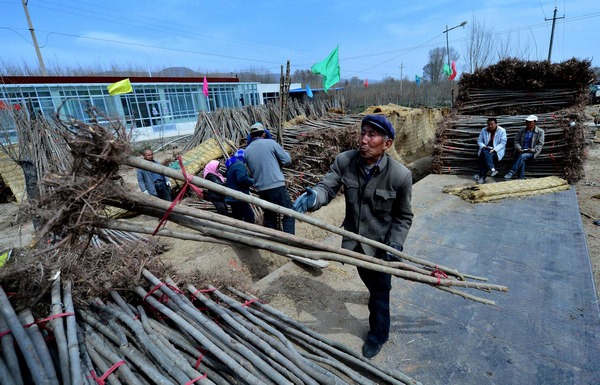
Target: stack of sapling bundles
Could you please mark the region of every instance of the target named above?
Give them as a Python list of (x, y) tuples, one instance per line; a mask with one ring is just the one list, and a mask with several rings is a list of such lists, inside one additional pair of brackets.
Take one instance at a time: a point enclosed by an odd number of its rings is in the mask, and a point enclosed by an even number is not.
[(581, 179), (584, 158), (583, 109), (588, 97), (588, 87), (594, 76), (590, 61), (573, 59), (560, 63), (525, 61), (514, 59), (504, 59), (498, 63), (461, 76), (456, 104), (452, 114), (445, 116), (436, 132), (432, 168), (433, 172), (452, 174), (472, 174), (479, 171), (477, 156), (477, 139), (488, 118), (496, 117), (499, 125), (506, 129), (508, 139), (505, 156), (496, 168), (502, 173), (507, 173), (514, 160), (514, 138), (517, 132), (525, 126), (525, 117), (531, 114), (538, 115), (537, 126), (545, 130), (545, 144), (540, 155), (533, 161), (528, 161), (525, 177), (561, 176), (571, 182)]

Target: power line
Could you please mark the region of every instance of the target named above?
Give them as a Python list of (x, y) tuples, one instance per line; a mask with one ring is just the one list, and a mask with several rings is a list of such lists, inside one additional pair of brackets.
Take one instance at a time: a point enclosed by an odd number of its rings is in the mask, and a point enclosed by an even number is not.
[(544, 16), (545, 19), (546, 17), (545, 12), (542, 5), (541, 0), (539, 0), (539, 4)]
[[(188, 53), (239, 60), (276, 65), (272, 70), (279, 69), (280, 63), (271, 61), (236, 56), (215, 54), (206, 52), (168, 47), (143, 43), (137, 43), (105, 38), (102, 38), (50, 31), (43, 31), (49, 33), (46, 37), (46, 43), (50, 34), (93, 40), (102, 41), (125, 45), (151, 48), (176, 52)], [(367, 72), (373, 74), (383, 74), (379, 72), (368, 72), (371, 69), (380, 66), (405, 55), (410, 52), (423, 48), (434, 47), (438, 43), (430, 43), (442, 35), (440, 34), (427, 41), (416, 46), (392, 50), (377, 52), (345, 58), (342, 60), (353, 60), (365, 58), (371, 58), (384, 55), (395, 54), (395, 56), (372, 65), (360, 71), (353, 71), (349, 73)], [(511, 33), (520, 32), (540, 28), (548, 25), (546, 23), (539, 23), (526, 26), (518, 27), (490, 33), (487, 35), (491, 37)], [(562, 20), (559, 24), (563, 24), (591, 18), (600, 17), (600, 12), (595, 12)], [(312, 64), (312, 63), (293, 65), (292, 68), (300, 68)], [(16, 33), (23, 38), (25, 38), (14, 29), (9, 27), (0, 27)], [(466, 37), (462, 39), (453, 39), (453, 45), (466, 40)], [(162, 30), (159, 28), (152, 28), (155, 30)], [(115, 22), (114, 17), (110, 22)], [(106, 7), (99, 7), (100, 8), (111, 9)], [(131, 26), (131, 22), (126, 25)], [(42, 30), (37, 31), (42, 32)]]
[(9, 27), (4, 27), (0, 26), (0, 29), (4, 29), (9, 30), (20, 36), (24, 40), (29, 44), (33, 45), (34, 44), (30, 41), (24, 36), (18, 32), (14, 29)]
[[(67, 6), (61, 3), (46, 0), (45, 3), (58, 5), (61, 8), (57, 8), (36, 4), (37, 8), (46, 9), (62, 13), (67, 13), (108, 22), (129, 27), (133, 25), (139, 26), (139, 28), (161, 33), (171, 33), (175, 32), (179, 36), (197, 39), (199, 38), (208, 39), (213, 42), (220, 41), (233, 45), (246, 47), (248, 45), (240, 42), (246, 41), (253, 44), (254, 49), (258, 48), (266, 52), (271, 52), (274, 48), (290, 50), (288, 46), (284, 48), (261, 43), (242, 37), (237, 36), (230, 38), (220, 34), (208, 33), (199, 32), (195, 27), (178, 24), (179, 28), (174, 26), (172, 22), (139, 14), (127, 12), (128, 22), (121, 22), (115, 18), (122, 18), (123, 14), (122, 10), (119, 10), (108, 7), (91, 4), (95, 8), (109, 9), (109, 13), (73, 6)], [(161, 24), (159, 27), (154, 23), (142, 22), (138, 20), (154, 20)], [(308, 56), (309, 52), (299, 51), (295, 50), (295, 54), (300, 56), (304, 55)], [(81, 13), (70, 11), (66, 11), (65, 8), (82, 12), (85, 13)], [(190, 34), (190, 30), (195, 31)]]
[(142, 43), (136, 43), (116, 40), (110, 39), (86, 36), (81, 35), (64, 33), (54, 31), (50, 31), (38, 30), (58, 35), (93, 40), (108, 42), (125, 45), (157, 49), (171, 51), (197, 54), (201, 55), (225, 58), (238, 60), (242, 60), (265, 63), (272, 64), (280, 64), (275, 62), (257, 59), (238, 57), (234, 56), (217, 54), (213, 54), (205, 52), (181, 49), (165, 47)]

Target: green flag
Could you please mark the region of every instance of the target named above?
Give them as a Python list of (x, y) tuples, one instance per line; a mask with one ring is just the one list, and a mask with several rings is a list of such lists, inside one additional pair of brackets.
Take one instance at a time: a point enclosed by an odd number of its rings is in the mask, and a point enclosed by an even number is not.
[(446, 76), (446, 77), (450, 77), (452, 73), (452, 70), (451, 70), (449, 65), (444, 63), (443, 72)]
[(129, 78), (127, 78), (122, 80), (115, 83), (111, 84), (107, 87), (108, 90), (110, 95), (116, 95), (126, 93), (133, 92), (130, 82)]
[(320, 62), (315, 64), (311, 67), (311, 71), (315, 74), (323, 76), (323, 87), (325, 92), (340, 80), (340, 73), (339, 58), (338, 54), (339, 44), (328, 56), (327, 58)]

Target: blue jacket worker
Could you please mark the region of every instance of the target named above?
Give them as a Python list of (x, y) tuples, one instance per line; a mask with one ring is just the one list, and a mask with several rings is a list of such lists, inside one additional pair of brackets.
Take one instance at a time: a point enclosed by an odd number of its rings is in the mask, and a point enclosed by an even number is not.
[(480, 167), (480, 172), (474, 176), (478, 184), (484, 183), (488, 171), (490, 172), (490, 176), (492, 177), (496, 176), (498, 172), (495, 168), (495, 162), (499, 161), (503, 158), (507, 141), (507, 137), (505, 129), (498, 125), (496, 118), (489, 118), (487, 121), (487, 126), (482, 129), (477, 141), (479, 149), (478, 150), (478, 156)]
[[(171, 184), (168, 177), (146, 170), (138, 169), (137, 172), (137, 177), (139, 186), (142, 192), (168, 201), (172, 201), (171, 196)], [(155, 163), (159, 163), (153, 160), (153, 151), (148, 149), (143, 151), (142, 155), (145, 160)]]
[[(411, 171), (384, 152), (392, 146), (395, 134), (392, 124), (382, 115), (368, 115), (362, 120), (359, 141), (359, 149), (343, 152), (337, 156), (323, 180), (296, 199), (294, 209), (299, 212), (314, 211), (327, 204), (336, 196), (340, 188), (344, 187), (346, 210), (344, 229), (401, 250), (412, 223), (413, 214), (411, 208), (412, 178)], [(358, 274), (370, 292), (368, 305), (369, 313), (369, 331), (362, 349), (363, 356), (371, 358), (378, 354), (384, 343), (388, 340), (390, 328), (390, 305), (391, 275), (358, 267)], [(384, 260), (392, 260), (396, 257), (382, 250), (347, 238), (343, 238), (341, 247)]]
[[(254, 180), (249, 177), (245, 164), (244, 150), (240, 149), (232, 156), (227, 160), (225, 164), (227, 168), (226, 179), (226, 185), (227, 187), (244, 193), (250, 195), (249, 188), (254, 184)], [(225, 199), (226, 203), (231, 207), (232, 215), (235, 219), (242, 220), (251, 223), (255, 223), (255, 218), (254, 213), (250, 205), (246, 202), (240, 201), (227, 195)]]
[[(246, 147), (245, 154), (246, 162), (253, 178), (260, 198), (275, 204), (292, 209), (292, 203), (285, 184), (284, 176), (280, 168), (291, 163), (291, 157), (275, 140), (267, 139), (264, 126), (260, 123), (255, 123), (250, 128), (251, 143)], [(278, 229), (277, 213), (269, 210), (264, 210), (264, 226), (269, 228)], [(295, 222), (294, 218), (283, 216), (282, 223), (284, 232), (291, 234), (295, 234)]]
[(527, 160), (534, 159), (540, 154), (544, 143), (545, 134), (543, 130), (537, 127), (537, 115), (529, 115), (526, 119), (526, 127), (522, 128), (516, 135), (514, 143), (515, 152), (516, 159), (508, 173), (503, 177), (506, 179), (510, 179), (518, 172), (518, 179), (524, 179), (525, 163)]

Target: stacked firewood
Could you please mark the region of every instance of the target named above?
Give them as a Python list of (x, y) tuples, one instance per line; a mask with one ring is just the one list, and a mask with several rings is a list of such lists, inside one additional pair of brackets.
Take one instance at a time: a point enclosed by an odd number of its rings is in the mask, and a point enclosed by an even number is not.
[(507, 115), (548, 113), (577, 105), (586, 104), (588, 97), (588, 87), (595, 77), (590, 61), (573, 59), (559, 63), (551, 63), (547, 61), (527, 61), (516, 59), (505, 59), (493, 65), (479, 69), (473, 73), (462, 75), (459, 83), (459, 90), (456, 102), (459, 113), (473, 115)]
[(233, 288), (229, 288), (229, 295), (212, 286), (199, 289), (192, 285), (186, 285), (187, 294), (168, 278), (163, 282), (145, 269), (143, 273), (150, 287), (135, 286), (136, 299), (127, 301), (116, 291), (110, 290), (110, 300), (90, 299), (86, 306), (74, 306), (71, 292), (73, 285), (68, 279), (61, 285), (60, 274), (54, 277), (51, 292), (50, 316), (36, 321), (28, 308), (16, 313), (6, 293), (0, 287), (0, 315), (1, 341), (0, 376), (2, 384), (95, 384), (202, 384), (313, 384), (418, 384), (415, 380), (396, 370), (376, 365), (340, 343), (327, 339), (260, 301)]
[[(584, 156), (583, 149), (584, 145), (583, 126), (579, 109), (569, 109), (554, 113), (539, 114), (537, 126), (545, 131), (545, 144), (540, 155), (534, 160), (528, 162), (525, 173), (525, 177), (539, 177), (556, 175), (574, 182), (582, 177)], [(482, 128), (486, 126), (487, 116), (465, 115), (449, 115), (444, 119), (440, 128), (436, 134), (436, 143), (434, 149), (433, 172), (437, 173), (459, 175), (479, 173), (479, 165), (477, 161), (477, 155), (478, 149), (477, 140)], [(514, 160), (513, 152), (515, 135), (525, 124), (525, 115), (510, 116), (506, 115), (496, 116), (499, 125), (506, 130), (508, 139), (504, 158), (498, 163), (497, 168), (501, 174), (508, 172)]]
[[(39, 200), (43, 200), (46, 195), (51, 194), (51, 186), (40, 183), (46, 176), (55, 173), (68, 174), (73, 163), (69, 146), (65, 139), (62, 131), (65, 127), (40, 117), (33, 119), (21, 111), (15, 111), (8, 116), (14, 124), (17, 139), (12, 144), (9, 138), (4, 138), (6, 142), (0, 141), (0, 151), (4, 151), (14, 162), (23, 168), (24, 176), (23, 184), (26, 184), (27, 196), (36, 205)], [(110, 230), (101, 230), (90, 238), (89, 242), (94, 246), (99, 247), (103, 244), (123, 245), (142, 238), (136, 234)], [(31, 216), (35, 228), (40, 231), (40, 219), (35, 215)], [(88, 111), (92, 118), (96, 119), (101, 113), (93, 108)], [(104, 215), (111, 216), (111, 212), (103, 211)], [(1, 198), (3, 185), (0, 184), (0, 196)], [(59, 234), (55, 234), (48, 237), (52, 238)], [(17, 199), (21, 203), (21, 195)], [(77, 167), (86, 166), (81, 164)], [(129, 134), (126, 139), (130, 139)]]
[(573, 182), (581, 178), (584, 156), (583, 115), (581, 106), (587, 101), (588, 86), (594, 77), (590, 61), (573, 59), (560, 63), (525, 61), (514, 59), (505, 59), (493, 65), (462, 76), (459, 82), (459, 91), (454, 112), (443, 119), (437, 132), (432, 167), (433, 172), (452, 174), (472, 174), (479, 171), (477, 138), (489, 117), (496, 117), (499, 125), (506, 129), (508, 138), (505, 157), (499, 164), (498, 170), (503, 173), (509, 170), (514, 160), (514, 138), (519, 129), (525, 127), (525, 117), (531, 114), (538, 114), (537, 126), (545, 130), (545, 143), (541, 154), (534, 160), (527, 163), (525, 177), (533, 177), (557, 175)]
[[(272, 103), (258, 106), (248, 106), (240, 108), (229, 108), (219, 109), (209, 113), (199, 112), (194, 134), (184, 147), (184, 151), (188, 151), (212, 137), (217, 138), (221, 137), (237, 144), (245, 140), (251, 125), (257, 122), (262, 123), (271, 133), (275, 137), (280, 124), (279, 119), (279, 109), (278, 104)], [(290, 100), (287, 105), (287, 112), (284, 117), (286, 121), (299, 116), (321, 116), (326, 114), (335, 104), (331, 99), (323, 98), (318, 100), (301, 102), (297, 99)]]
[(296, 125), (286, 128), (284, 132), (284, 149), (289, 152), (292, 158), (292, 163), (288, 166), (283, 168), (287, 187), (294, 198), (304, 192), (306, 186), (312, 186), (321, 180), (323, 175), (327, 173), (336, 156), (342, 152), (357, 148), (357, 141), (360, 123), (363, 117), (362, 115), (348, 115), (328, 114), (318, 119), (307, 119)]

